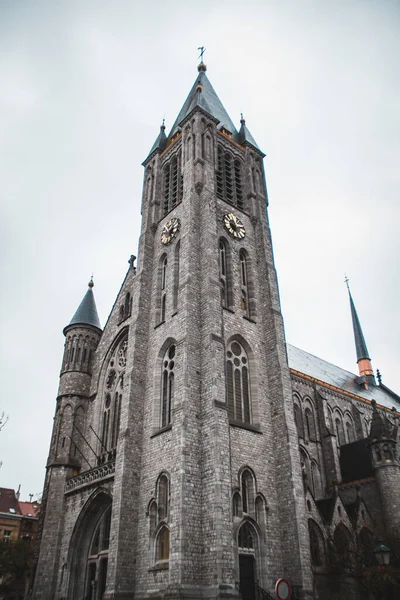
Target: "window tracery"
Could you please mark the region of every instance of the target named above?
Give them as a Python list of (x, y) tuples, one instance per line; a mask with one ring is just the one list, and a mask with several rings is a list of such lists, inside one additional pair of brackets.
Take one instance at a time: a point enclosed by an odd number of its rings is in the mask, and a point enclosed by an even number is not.
[(148, 515), (150, 519), (150, 538), (154, 541), (155, 558), (155, 562), (164, 561), (169, 560), (170, 550), (170, 532), (168, 523), (170, 511), (170, 484), (168, 476), (163, 472), (159, 477), (156, 484), (156, 491), (155, 498), (152, 499), (149, 506)]
[(175, 344), (171, 344), (165, 352), (162, 364), (162, 375), (161, 379), (162, 383), (161, 394), (161, 427), (165, 427), (171, 423), (171, 415), (174, 397), (174, 379), (175, 357), (176, 349)]
[(115, 457), (121, 418), (121, 410), (124, 376), (124, 372), (126, 365), (127, 358), (128, 340), (126, 335), (115, 347), (109, 362), (105, 375), (105, 391), (100, 426), (98, 435), (100, 439), (100, 452), (99, 463), (107, 462)]
[(233, 420), (245, 423), (251, 423), (251, 412), (250, 391), (249, 372), (248, 357), (246, 351), (237, 340), (233, 340), (229, 345), (226, 355), (227, 383), (227, 399), (229, 415)]

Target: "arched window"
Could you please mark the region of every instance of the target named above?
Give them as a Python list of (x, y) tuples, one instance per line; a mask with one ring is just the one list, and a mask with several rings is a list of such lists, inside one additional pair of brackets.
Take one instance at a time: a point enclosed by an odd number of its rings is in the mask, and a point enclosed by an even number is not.
[(239, 531), (238, 542), (238, 547), (248, 550), (254, 550), (256, 546), (255, 539), (255, 533), (253, 528), (248, 522), (244, 522)]
[(310, 441), (315, 441), (316, 439), (316, 434), (314, 414), (312, 406), (308, 405), (307, 405), (305, 409), (305, 414), (306, 432), (307, 436)]
[(253, 516), (255, 515), (255, 483), (253, 474), (251, 473), (249, 469), (245, 469), (241, 476), (241, 480), (242, 502), (243, 512), (249, 514)]
[(178, 306), (179, 281), (180, 259), (180, 239), (175, 246), (174, 267), (174, 276), (173, 299), (173, 310), (176, 311)]
[(89, 553), (87, 561), (86, 596), (87, 600), (97, 600), (97, 598), (102, 598), (106, 587), (106, 582), (108, 562), (108, 554), (110, 537), (111, 517), (111, 506), (101, 515), (93, 534), (89, 549)]
[(315, 461), (311, 461), (311, 484), (313, 495), (315, 499), (320, 499), (322, 495), (321, 473), (318, 465)]
[(337, 442), (339, 446), (347, 444), (346, 443), (345, 435), (344, 431), (342, 418), (340, 414), (336, 412), (335, 417), (335, 427), (337, 439)]
[(183, 176), (181, 170), (181, 154), (180, 152), (173, 157), (169, 164), (164, 167), (164, 193), (163, 214), (164, 216), (178, 204), (181, 202), (183, 194)]
[(317, 523), (310, 518), (308, 521), (309, 530), (310, 546), (311, 559), (313, 567), (323, 567), (326, 565), (325, 546), (323, 535), (321, 530)]
[(350, 417), (349, 416), (345, 416), (346, 421), (345, 422), (346, 431), (347, 437), (347, 442), (350, 443), (356, 441), (355, 434), (354, 426), (352, 421)]
[(342, 570), (351, 570), (354, 562), (354, 553), (352, 550), (352, 538), (349, 529), (341, 523), (336, 527), (333, 538), (332, 556), (331, 559), (333, 566)]
[(236, 421), (247, 423), (251, 423), (251, 407), (250, 396), (249, 373), (248, 358), (245, 350), (236, 339), (229, 344), (227, 352), (227, 393), (228, 409), (230, 418)]
[(217, 152), (216, 188), (217, 197), (237, 206), (239, 208), (243, 210), (244, 208), (242, 183), (241, 164), (240, 160), (236, 159), (234, 161), (230, 152), (226, 151), (219, 144)]
[(168, 527), (163, 526), (158, 533), (156, 540), (156, 562), (169, 560), (170, 550), (170, 533)]
[(233, 517), (241, 517), (242, 515), (242, 506), (241, 497), (239, 492), (235, 492), (233, 495), (232, 502), (232, 509)]
[(170, 547), (170, 534), (168, 525), (169, 515), (169, 504), (170, 500), (169, 493), (169, 477), (163, 472), (159, 477), (156, 484), (156, 498), (152, 499), (149, 505), (148, 514), (150, 521), (150, 537), (152, 541), (152, 546), (155, 550), (155, 558), (156, 562), (161, 561), (165, 561), (169, 559)]
[(171, 413), (173, 404), (174, 392), (174, 376), (175, 356), (176, 348), (174, 344), (170, 345), (165, 354), (162, 365), (162, 378), (161, 401), (161, 427), (165, 427), (171, 423)]
[(241, 304), (241, 308), (245, 316), (250, 316), (249, 296), (248, 291), (248, 279), (246, 259), (245, 253), (242, 249), (239, 254), (240, 261), (241, 283), (241, 297), (242, 295)]
[(232, 309), (232, 294), (233, 290), (232, 287), (231, 260), (230, 250), (229, 246), (225, 240), (221, 238), (219, 241), (219, 269), (221, 293), (221, 305), (225, 308)]
[(164, 323), (166, 316), (166, 303), (168, 276), (168, 261), (167, 256), (168, 255), (164, 254), (160, 257), (158, 271), (157, 289), (156, 304), (157, 309), (156, 314), (156, 323)]
[(104, 463), (115, 458), (115, 453), (118, 440), (120, 426), (124, 376), (127, 358), (128, 340), (125, 336), (120, 342), (116, 344), (109, 360), (107, 369), (105, 373), (104, 386), (104, 398), (101, 417), (97, 434), (100, 439), (99, 463)]
[(158, 517), (159, 521), (168, 519), (169, 503), (169, 482), (167, 477), (164, 473), (159, 477), (157, 486), (158, 510)]
[(298, 399), (297, 396), (293, 396), (295, 397), (297, 401), (294, 402), (294, 412), (295, 422), (299, 438), (304, 438), (304, 433), (303, 420), (302, 411), (300, 406), (298, 403)]
[(363, 567), (371, 567), (376, 565), (376, 561), (374, 549), (375, 549), (375, 542), (374, 537), (371, 531), (364, 527), (360, 532), (358, 538), (357, 548), (358, 550), (357, 554)]
[(255, 505), (255, 509), (256, 519), (262, 530), (264, 530), (266, 525), (266, 505), (264, 500), (262, 496), (257, 496)]

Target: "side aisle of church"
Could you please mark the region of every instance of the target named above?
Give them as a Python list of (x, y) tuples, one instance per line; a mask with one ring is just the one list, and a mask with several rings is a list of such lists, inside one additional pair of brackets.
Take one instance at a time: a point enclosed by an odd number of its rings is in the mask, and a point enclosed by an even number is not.
[[(146, 160), (142, 204), (142, 223), (137, 270), (134, 256), (106, 325), (102, 331), (93, 295), (93, 281), (65, 332), (66, 341), (44, 489), (40, 546), (33, 597), (37, 600), (81, 600), (160, 598), (266, 598), (280, 576), (289, 580), (299, 598), (326, 598), (332, 588), (350, 598), (362, 598), (357, 565), (334, 563), (337, 554), (349, 554), (361, 538), (367, 553), (377, 538), (388, 541), (388, 532), (400, 532), (400, 512), (396, 507), (400, 493), (397, 414), (390, 406), (400, 407), (400, 398), (382, 385), (376, 385), (365, 344), (357, 344), (359, 378), (291, 346), (286, 347), (269, 229), (263, 155), (243, 120), (237, 131), (206, 76), (206, 66), (201, 62), (195, 82), (167, 138), (164, 125)], [(354, 305), (351, 301), (356, 342), (363, 338)]]

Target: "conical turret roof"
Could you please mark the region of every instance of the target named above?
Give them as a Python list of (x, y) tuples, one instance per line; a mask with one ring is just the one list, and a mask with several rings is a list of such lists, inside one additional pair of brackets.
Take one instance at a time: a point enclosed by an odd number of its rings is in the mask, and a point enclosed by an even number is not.
[(162, 125), (161, 125), (159, 134), (156, 139), (149, 153), (147, 158), (148, 158), (157, 150), (161, 152), (166, 148), (167, 142), (167, 137), (165, 133), (165, 128), (164, 121)]
[(89, 325), (97, 328), (101, 330), (101, 326), (97, 311), (97, 309), (93, 292), (93, 288), (94, 284), (92, 280), (88, 283), (88, 289), (86, 293), (67, 327), (74, 325)]
[(248, 128), (247, 128), (245, 120), (242, 114), (241, 119), (241, 127), (239, 131), (237, 141), (242, 145), (246, 142), (250, 144), (255, 148), (261, 152), (261, 151), (258, 146)]

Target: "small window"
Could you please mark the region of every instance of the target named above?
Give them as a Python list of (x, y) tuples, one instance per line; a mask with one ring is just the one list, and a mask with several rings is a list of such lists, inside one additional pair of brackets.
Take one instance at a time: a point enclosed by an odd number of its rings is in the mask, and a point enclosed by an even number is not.
[(156, 544), (156, 561), (164, 561), (169, 560), (170, 548), (170, 533), (168, 527), (162, 527), (157, 537)]
[(161, 402), (161, 427), (165, 427), (171, 423), (171, 417), (174, 395), (174, 378), (175, 356), (176, 348), (174, 344), (172, 344), (165, 353), (162, 365), (162, 379)]

